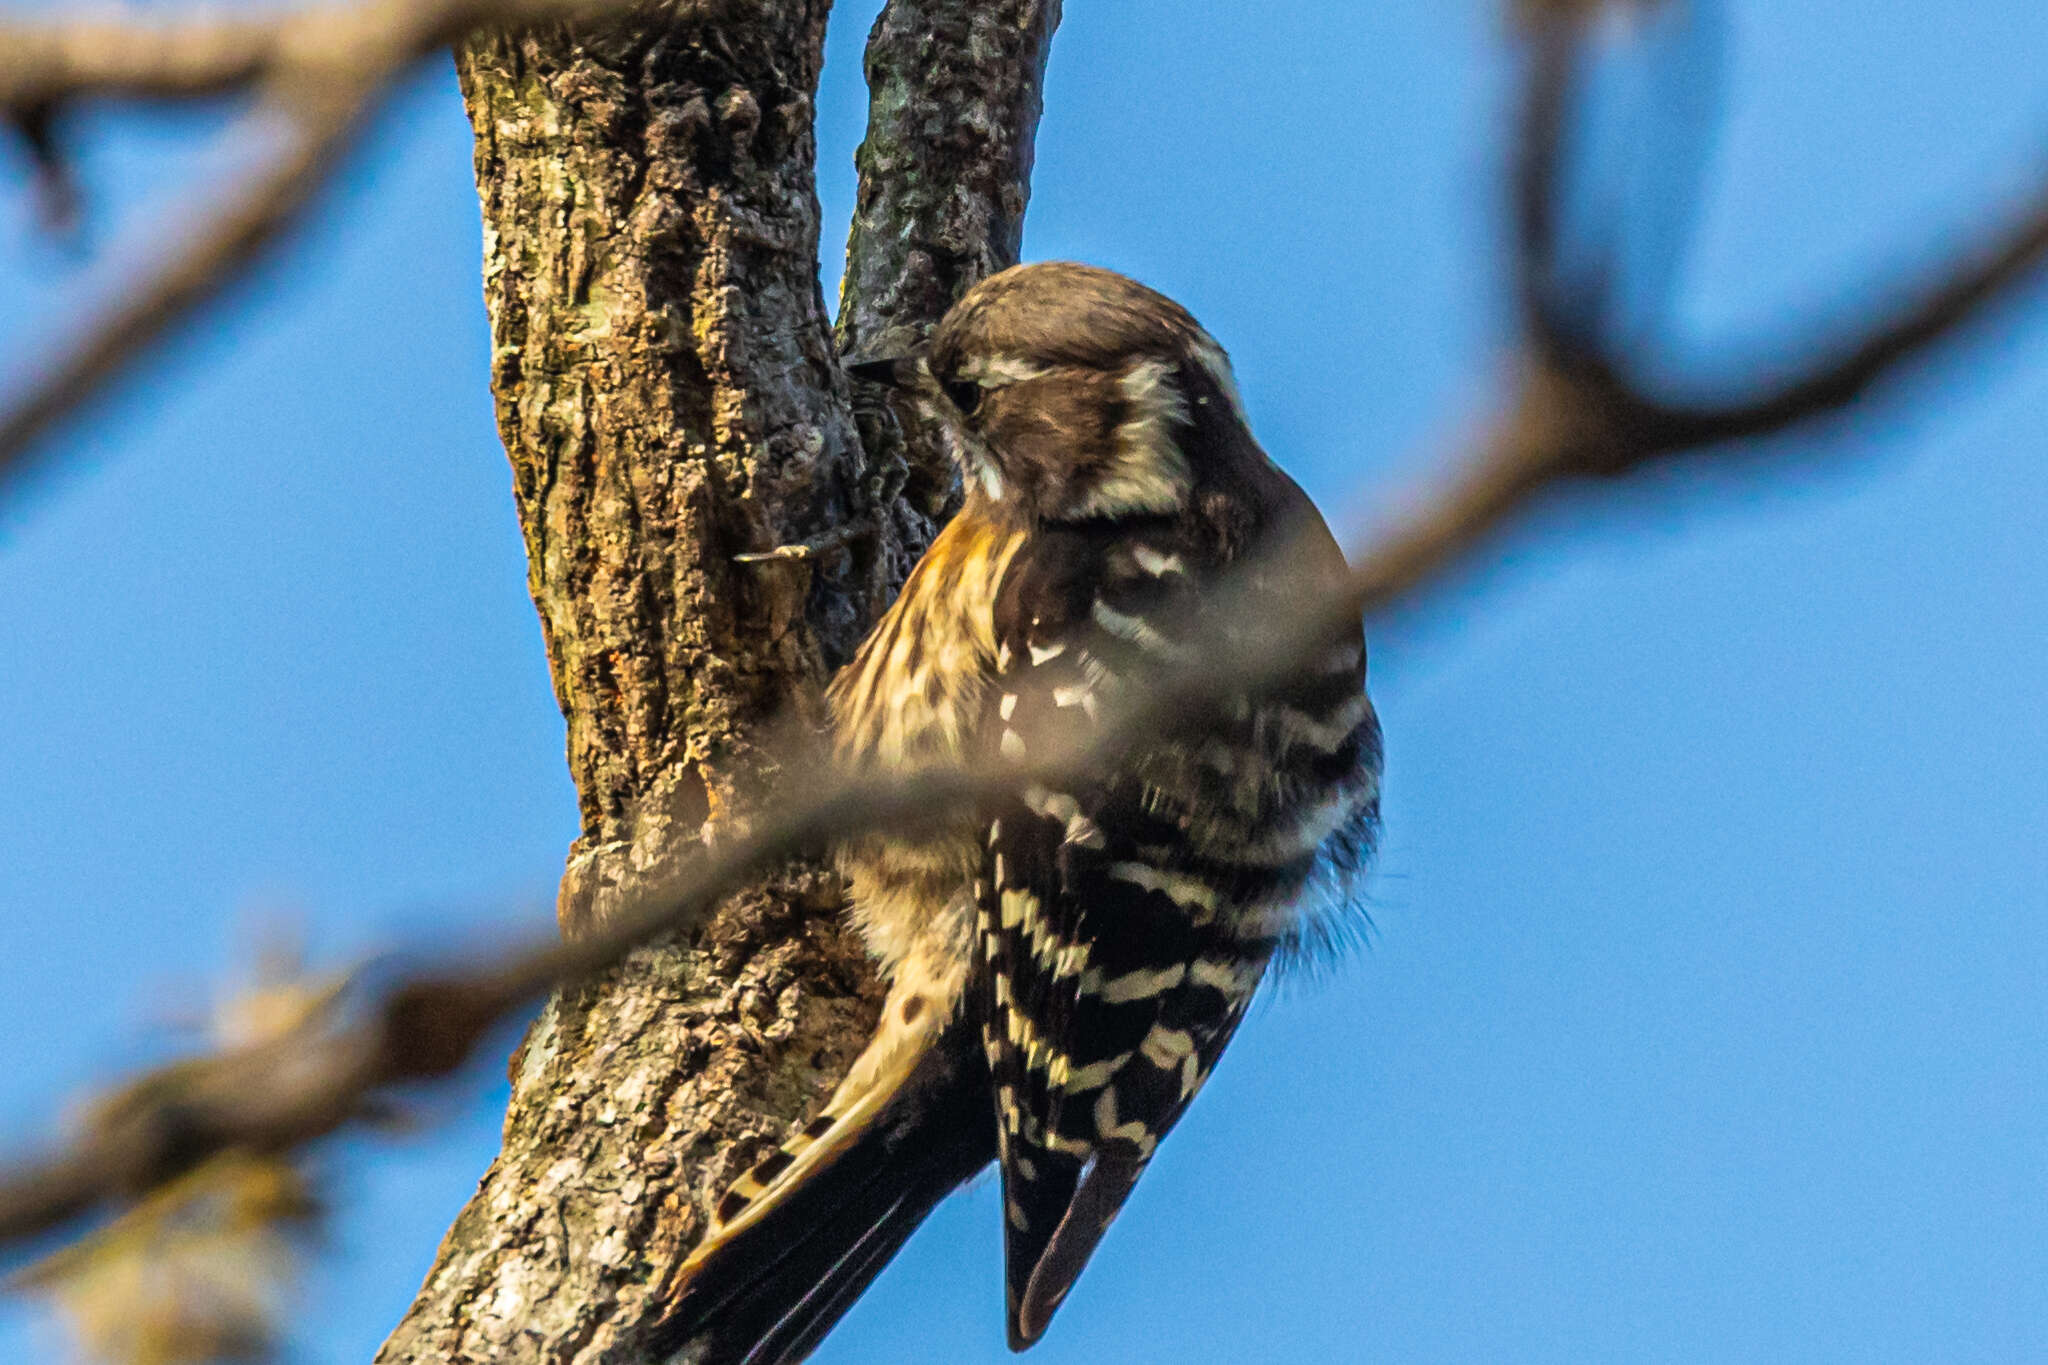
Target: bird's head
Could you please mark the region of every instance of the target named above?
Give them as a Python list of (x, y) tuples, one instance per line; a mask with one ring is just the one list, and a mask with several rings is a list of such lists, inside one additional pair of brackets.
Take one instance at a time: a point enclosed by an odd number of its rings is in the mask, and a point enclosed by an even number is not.
[(947, 431), (971, 497), (995, 515), (1037, 523), (1180, 513), (1196, 492), (1247, 459), (1265, 463), (1245, 424), (1228, 358), (1182, 306), (1121, 274), (1089, 266), (1057, 262), (1011, 267), (978, 283), (951, 308), (924, 346), (909, 355), (856, 362), (849, 367), (861, 377), (883, 380), (922, 400)]

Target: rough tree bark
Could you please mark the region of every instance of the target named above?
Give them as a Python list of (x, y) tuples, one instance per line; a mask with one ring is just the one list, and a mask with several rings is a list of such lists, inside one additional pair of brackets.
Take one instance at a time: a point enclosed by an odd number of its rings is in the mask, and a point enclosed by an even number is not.
[[(770, 799), (791, 736), (818, 719), (821, 684), (885, 603), (946, 509), (952, 484), (929, 450), (868, 397), (858, 407), (838, 366), (818, 284), (813, 109), (829, 0), (708, 0), (666, 4), (604, 32), (492, 35), (457, 54), (477, 143), (495, 396), (583, 819), (559, 892), (562, 930), (574, 935)], [(418, 1298), (379, 1361), (633, 1361), (722, 1185), (827, 1095), (871, 1026), (877, 994), (857, 945), (838, 923), (839, 886), (824, 868), (806, 865), (737, 897), (692, 931), (638, 953), (601, 981), (550, 1000), (516, 1056), (502, 1152), (446, 1238)], [(876, 25), (866, 61), (874, 96), (839, 334), (846, 347), (914, 340), (969, 283), (1016, 259), (1055, 0), (898, 0)], [(740, 565), (735, 553), (809, 543), (810, 556)]]

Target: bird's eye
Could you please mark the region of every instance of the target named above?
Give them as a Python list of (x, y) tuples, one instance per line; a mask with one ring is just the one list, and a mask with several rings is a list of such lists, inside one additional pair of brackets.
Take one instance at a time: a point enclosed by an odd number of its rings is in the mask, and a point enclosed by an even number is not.
[(980, 405), (984, 391), (981, 385), (970, 380), (955, 378), (944, 383), (942, 387), (947, 399), (965, 416), (972, 416)]

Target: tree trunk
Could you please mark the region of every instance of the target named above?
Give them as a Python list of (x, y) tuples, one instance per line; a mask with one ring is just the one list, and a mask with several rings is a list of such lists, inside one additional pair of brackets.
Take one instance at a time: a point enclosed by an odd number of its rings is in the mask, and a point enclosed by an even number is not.
[[(491, 35), (457, 54), (476, 139), (497, 406), (582, 813), (558, 900), (564, 933), (588, 926), (771, 800), (779, 769), (807, 761), (823, 682), (886, 603), (951, 500), (952, 476), (868, 396), (858, 413), (835, 356), (818, 283), (813, 106), (828, 0), (701, 0), (598, 31)], [(633, 1362), (723, 1184), (827, 1096), (871, 1028), (878, 995), (858, 945), (840, 923), (837, 879), (807, 864), (731, 900), (705, 921), (548, 1003), (516, 1057), (502, 1152), (446, 1238), (418, 1299), (377, 1358), (386, 1362)], [(925, 0), (888, 6), (867, 53), (874, 103), (839, 335), (848, 347), (918, 339), (965, 286), (1016, 258), (1055, 0)], [(734, 555), (808, 542), (810, 555), (742, 565)]]

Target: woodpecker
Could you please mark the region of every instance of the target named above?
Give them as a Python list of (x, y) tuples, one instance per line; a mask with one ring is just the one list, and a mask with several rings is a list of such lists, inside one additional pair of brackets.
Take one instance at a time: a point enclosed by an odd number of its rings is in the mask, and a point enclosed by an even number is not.
[[(659, 1346), (697, 1365), (779, 1365), (805, 1358), (940, 1199), (994, 1161), (1000, 1167), (1010, 1348), (1037, 1341), (1157, 1149), (1209, 1075), (1274, 957), (1305, 936), (1322, 899), (1365, 865), (1377, 827), (1381, 738), (1365, 688), (1364, 636), (1355, 622), (1288, 678), (1104, 755), (1097, 772), (1053, 790), (1032, 781), (932, 832), (858, 838), (839, 851), (855, 922), (889, 987), (878, 1030), (822, 1113), (731, 1187), (683, 1273)], [(1226, 354), (1180, 305), (1122, 275), (1084, 265), (1014, 266), (969, 289), (916, 353), (855, 364), (936, 416), (961, 470), (967, 497), (829, 692), (837, 757), (850, 772), (910, 774), (926, 766), (1024, 764), (1039, 745), (1084, 743), (1132, 681), (1199, 664), (1205, 605), (1235, 567), (1248, 580), (1232, 611), (1286, 612), (1340, 590), (1346, 563), (1314, 506), (1253, 439)]]

